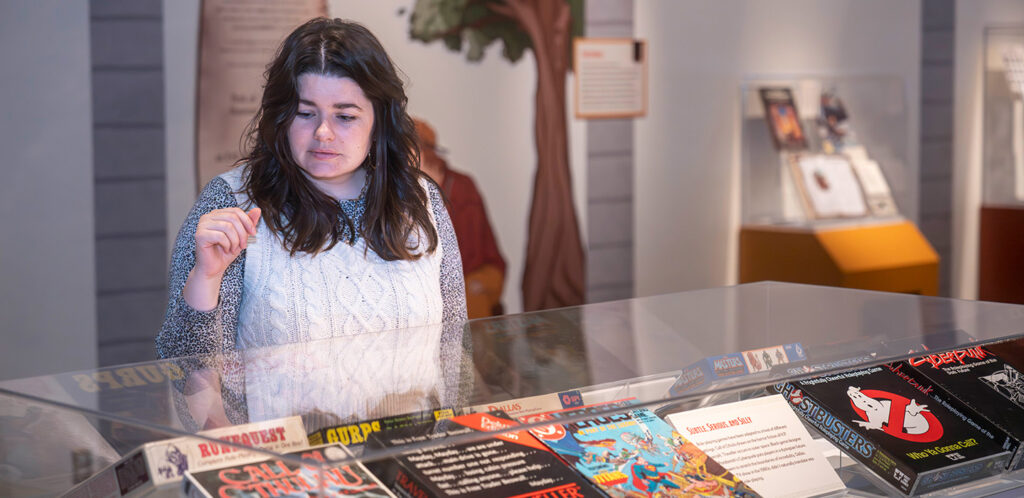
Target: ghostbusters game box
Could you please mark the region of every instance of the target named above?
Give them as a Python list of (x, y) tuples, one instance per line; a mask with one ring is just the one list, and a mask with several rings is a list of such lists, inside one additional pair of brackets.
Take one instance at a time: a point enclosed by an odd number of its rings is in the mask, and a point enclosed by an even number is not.
[(875, 474), (904, 494), (911, 495), (933, 491), (1002, 472), (1011, 454), (997, 442), (1001, 435), (993, 432), (971, 412), (956, 403), (946, 403), (932, 396), (936, 388), (902, 371), (907, 368), (904, 363), (893, 363), (833, 374), (790, 383), (776, 384), (774, 389), (785, 397), (795, 411), (839, 448), (862, 463)]

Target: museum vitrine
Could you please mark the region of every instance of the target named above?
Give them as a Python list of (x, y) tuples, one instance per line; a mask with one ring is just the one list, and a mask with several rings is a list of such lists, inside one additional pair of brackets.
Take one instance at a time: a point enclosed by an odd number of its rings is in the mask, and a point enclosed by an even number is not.
[(908, 111), (904, 81), (897, 77), (882, 75), (783, 77), (749, 79), (740, 86), (741, 131), (740, 144), (741, 177), (740, 282), (775, 280), (932, 295), (938, 294), (938, 256), (912, 221), (917, 212), (913, 201), (916, 172), (911, 168)]
[(1018, 277), (1023, 268), (1018, 257), (1024, 246), (1024, 148), (1024, 27), (994, 27), (985, 30), (983, 74), (984, 102), (983, 141), (983, 190), (980, 216), (979, 271), (979, 298), (994, 301), (1024, 303), (1024, 285)]
[[(242, 464), (267, 457), (276, 462), (272, 467), (250, 466), (237, 474), (217, 473), (238, 487), (243, 475), (295, 486), (301, 472), (323, 472), (363, 463), (389, 487), (397, 481), (387, 462), (436, 466), (444, 462), (448, 472), (464, 472), (465, 489), (440, 486), (447, 494), (468, 496), (485, 474), (460, 468), (494, 461), (494, 472), (526, 449), (500, 459), (480, 454), (533, 434), (540, 438), (553, 426), (551, 417), (534, 417), (541, 412), (557, 413), (558, 424), (591, 424), (628, 416), (641, 427), (633, 436), (585, 441), (586, 431), (580, 430), (581, 449), (574, 460), (556, 449), (562, 462), (574, 462), (576, 471), (589, 464), (618, 465), (616, 472), (660, 465), (647, 460), (665, 458), (663, 477), (683, 479), (703, 436), (729, 423), (684, 425), (687, 415), (769, 402), (782, 392), (788, 401), (754, 411), (792, 416), (799, 404), (792, 387), (799, 385), (810, 399), (816, 379), (835, 379), (868, 369), (876, 374), (902, 360), (919, 359), (918, 364), (975, 356), (991, 344), (1024, 336), (1024, 306), (775, 282), (765, 282), (476, 320), (432, 328), (391, 331), (330, 340), (49, 375), (0, 383), (0, 496), (50, 496), (73, 489), (77, 496), (129, 496), (180, 493), (184, 459), (196, 476), (203, 458), (224, 466), (236, 453), (245, 455)], [(839, 484), (827, 493), (884, 495), (902, 492), (886, 476), (829, 439), (828, 430), (801, 414), (810, 431), (800, 453), (827, 463)], [(1007, 470), (1014, 452), (1005, 448), (991, 451), (984, 469), (944, 484), (943, 493), (993, 493), (1023, 485), (1017, 471)], [(676, 423), (667, 437), (680, 453), (644, 453), (662, 438), (656, 427)], [(386, 430), (423, 425), (435, 430), (385, 439)], [(730, 489), (722, 473), (687, 485)], [(307, 443), (343, 444), (313, 461)], [(313, 489), (338, 483), (326, 478), (310, 478)], [(936, 400), (919, 400), (915, 406), (927, 405), (933, 414), (940, 409)], [(756, 432), (748, 432), (736, 441), (757, 442)], [(476, 455), (471, 464), (457, 460), (462, 453)], [(955, 474), (944, 471), (931, 477), (949, 479)], [(735, 417), (731, 423), (740, 426), (750, 417)], [(521, 472), (542, 472), (531, 463)], [(303, 428), (296, 440), (295, 423)]]

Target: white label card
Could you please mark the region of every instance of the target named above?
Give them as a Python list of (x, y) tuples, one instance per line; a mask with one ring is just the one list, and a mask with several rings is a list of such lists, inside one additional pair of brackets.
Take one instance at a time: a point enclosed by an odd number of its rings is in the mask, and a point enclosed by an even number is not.
[(780, 394), (727, 404), (702, 408), (669, 415), (667, 420), (685, 437), (764, 497), (803, 497), (819, 495), (846, 488), (797, 416)]

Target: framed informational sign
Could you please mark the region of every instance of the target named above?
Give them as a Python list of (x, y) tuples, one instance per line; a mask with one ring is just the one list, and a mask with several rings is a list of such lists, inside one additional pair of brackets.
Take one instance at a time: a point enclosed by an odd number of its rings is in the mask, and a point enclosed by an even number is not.
[(580, 119), (637, 117), (646, 115), (648, 87), (646, 41), (626, 38), (574, 38), (575, 116)]
[(197, 190), (218, 174), (228, 170), (241, 156), (243, 143), (242, 134), (259, 107), (266, 68), (283, 39), (296, 27), (310, 19), (327, 13), (326, 0), (203, 0), (201, 8), (197, 100), (196, 150)]

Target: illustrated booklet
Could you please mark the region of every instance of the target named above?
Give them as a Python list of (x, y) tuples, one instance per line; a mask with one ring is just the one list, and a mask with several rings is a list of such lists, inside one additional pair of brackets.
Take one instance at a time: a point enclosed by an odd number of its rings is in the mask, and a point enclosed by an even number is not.
[[(530, 430), (534, 435), (559, 455), (563, 460), (614, 497), (661, 497), (722, 496), (755, 497), (760, 495), (684, 437), (669, 424), (645, 408), (630, 408), (632, 400), (621, 400), (613, 402), (545, 413), (523, 418), (524, 422), (550, 421), (555, 423)], [(589, 415), (585, 419), (558, 423), (560, 419), (574, 418)], [(625, 409), (617, 413), (608, 413), (614, 409)]]
[(420, 498), (449, 496), (464, 497), (577, 497), (605, 496), (599, 489), (567, 466), (543, 444), (527, 431), (523, 430), (478, 436), (469, 441), (444, 444), (443, 438), (465, 438), (474, 433), (501, 431), (518, 427), (519, 423), (510, 419), (502, 412), (492, 412), (461, 415), (436, 422), (371, 433), (365, 450), (411, 445), (416, 447), (391, 458), (365, 461), (366, 466), (399, 496)]
[[(250, 498), (263, 498), (271, 496), (281, 498), (312, 498), (349, 497), (378, 498), (394, 496), (382, 483), (359, 463), (351, 461), (353, 454), (340, 445), (325, 445), (285, 454), (288, 458), (272, 458), (228, 466), (217, 469), (187, 473), (183, 493), (191, 498), (216, 498), (227, 497)], [(302, 459), (301, 463), (293, 459)]]
[(902, 362), (842, 372), (791, 383), (776, 384), (773, 389), (783, 395), (795, 411), (839, 448), (862, 463), (875, 474), (904, 494), (925, 493), (1002, 472), (1010, 455), (996, 441), (997, 435), (985, 429), (972, 413), (942, 402), (931, 396), (935, 386), (922, 384), (912, 377), (902, 373)]

